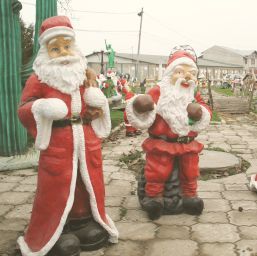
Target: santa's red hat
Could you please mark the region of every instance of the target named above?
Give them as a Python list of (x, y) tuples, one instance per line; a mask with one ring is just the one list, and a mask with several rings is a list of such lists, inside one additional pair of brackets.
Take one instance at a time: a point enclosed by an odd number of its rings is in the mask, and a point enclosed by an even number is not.
[(75, 37), (75, 34), (69, 18), (65, 16), (55, 16), (48, 18), (42, 22), (39, 34), (39, 41), (40, 45), (44, 44), (45, 43), (51, 39), (57, 36), (65, 36), (73, 38)]
[(181, 46), (177, 46), (173, 48), (170, 54), (167, 64), (166, 71), (172, 72), (177, 65), (181, 65), (184, 64), (189, 65), (196, 68), (197, 70), (197, 66), (196, 64), (197, 58), (195, 53), (192, 47), (188, 45), (183, 45)]

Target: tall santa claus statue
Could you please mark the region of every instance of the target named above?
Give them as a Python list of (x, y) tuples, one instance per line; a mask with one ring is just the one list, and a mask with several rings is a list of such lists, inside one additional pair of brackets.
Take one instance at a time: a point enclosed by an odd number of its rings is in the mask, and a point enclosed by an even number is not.
[(118, 232), (113, 222), (105, 212), (104, 199), (105, 194), (104, 187), (101, 150), (101, 139), (109, 134), (111, 126), (108, 101), (99, 88), (91, 86), (94, 82), (95, 75), (87, 69), (87, 61), (76, 45), (74, 31), (68, 18), (64, 16), (57, 16), (46, 19), (41, 25), (39, 41), (40, 49), (33, 65), (35, 73), (30, 76), (23, 91), (19, 111), (19, 119), (35, 139), (35, 145), (40, 151), (37, 188), (30, 221), (24, 236), (18, 238), (18, 244), (22, 255), (27, 256), (58, 255), (58, 256), (79, 255), (80, 250), (95, 250), (105, 245), (107, 241), (116, 243), (118, 238)]
[(202, 199), (197, 196), (197, 179), (199, 175), (199, 154), (203, 148), (203, 145), (195, 140), (198, 132), (206, 128), (210, 122), (211, 114), (209, 107), (205, 104), (196, 88), (197, 75), (198, 71), (196, 63), (196, 56), (193, 49), (189, 46), (178, 46), (173, 49), (169, 57), (167, 66), (160, 84), (150, 90), (147, 95), (138, 95), (132, 98), (127, 104), (126, 110), (128, 119), (131, 125), (137, 128), (144, 129), (148, 129), (149, 137), (144, 142), (142, 146), (146, 154), (146, 164), (144, 169), (145, 181), (145, 196), (142, 201), (142, 205), (151, 219), (156, 219), (160, 217), (164, 210), (169, 211), (166, 207), (163, 195), (164, 194), (165, 184), (169, 178), (173, 170), (174, 162), (178, 160), (179, 170), (179, 176), (184, 212), (191, 214), (201, 214), (204, 206)]

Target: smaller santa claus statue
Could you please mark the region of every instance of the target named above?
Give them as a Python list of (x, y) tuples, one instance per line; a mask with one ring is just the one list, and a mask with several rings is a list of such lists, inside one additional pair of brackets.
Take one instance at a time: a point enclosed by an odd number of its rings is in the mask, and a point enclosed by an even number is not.
[(101, 248), (109, 241), (114, 243), (118, 242), (118, 232), (112, 220), (105, 212), (104, 199), (105, 195), (104, 188), (103, 171), (101, 149), (101, 139), (109, 135), (111, 127), (110, 115), (108, 101), (100, 89), (96, 87), (95, 74), (87, 68), (87, 63), (85, 57), (80, 51), (76, 44), (74, 31), (68, 18), (64, 16), (56, 16), (46, 19), (41, 26), (39, 40), (40, 48), (33, 65), (34, 73), (30, 76), (22, 93), (21, 102), (19, 109), (19, 117), (22, 123), (35, 140), (35, 145), (40, 151), (37, 188), (31, 218), (24, 236), (18, 237), (18, 245), (23, 256), (41, 256), (45, 255), (64, 256), (78, 256), (81, 250), (95, 250)]
[(199, 132), (208, 126), (211, 118), (211, 112), (209, 108), (202, 99), (198, 91), (196, 86), (198, 70), (196, 63), (196, 56), (193, 49), (189, 46), (178, 46), (173, 49), (169, 57), (167, 66), (163, 75), (161, 82), (155, 87), (148, 91), (148, 95), (136, 95), (128, 101), (126, 108), (127, 117), (130, 124), (134, 127), (142, 129), (148, 129), (149, 136), (142, 144), (143, 149), (146, 153), (146, 164), (144, 170), (145, 182), (145, 196), (142, 201), (142, 206), (148, 212), (150, 219), (156, 219), (160, 217), (163, 212), (172, 212), (172, 209), (166, 209), (170, 203), (164, 196), (165, 185), (173, 171), (175, 161), (178, 162), (180, 187), (182, 195), (184, 212), (197, 215), (202, 213), (204, 205), (203, 200), (197, 196), (197, 179), (199, 175), (199, 153), (203, 150), (203, 145), (195, 140)]

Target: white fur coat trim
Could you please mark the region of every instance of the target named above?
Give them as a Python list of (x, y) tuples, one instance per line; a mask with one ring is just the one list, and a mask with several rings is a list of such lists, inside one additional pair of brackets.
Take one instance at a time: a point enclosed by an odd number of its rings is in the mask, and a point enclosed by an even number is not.
[(199, 132), (207, 128), (209, 125), (211, 118), (211, 116), (208, 110), (203, 106), (201, 106), (202, 111), (202, 115), (201, 119), (194, 124), (192, 125), (191, 129), (192, 131)]
[(134, 110), (133, 106), (134, 100), (141, 94), (139, 94), (128, 100), (126, 106), (126, 112), (129, 123), (134, 127), (140, 129), (148, 129), (154, 123), (156, 116), (156, 105), (154, 105), (154, 110), (146, 112), (147, 113), (138, 113)]
[(110, 134), (111, 128), (111, 122), (109, 106), (107, 98), (105, 96), (102, 91), (98, 88), (92, 87), (90, 87), (86, 89), (84, 96), (85, 103), (90, 106), (100, 108), (103, 110), (103, 116), (100, 117), (92, 121), (91, 124), (94, 131), (99, 138), (105, 138)]
[(67, 115), (68, 111), (67, 107), (63, 101), (59, 99), (55, 98), (51, 98), (47, 99), (39, 99), (34, 102), (31, 110), (34, 116), (34, 118), (36, 122), (37, 130), (37, 134), (35, 142), (35, 148), (40, 150), (44, 150), (48, 147), (50, 140), (51, 136), (52, 126), (53, 120), (58, 120), (63, 118)]

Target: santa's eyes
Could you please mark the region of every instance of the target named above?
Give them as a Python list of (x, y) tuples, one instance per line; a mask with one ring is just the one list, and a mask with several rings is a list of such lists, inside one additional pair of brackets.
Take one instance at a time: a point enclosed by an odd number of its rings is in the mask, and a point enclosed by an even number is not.
[(55, 47), (53, 48), (51, 48), (51, 52), (59, 52), (60, 51), (59, 48)]
[(67, 50), (70, 49), (70, 45), (66, 45), (63, 47)]

